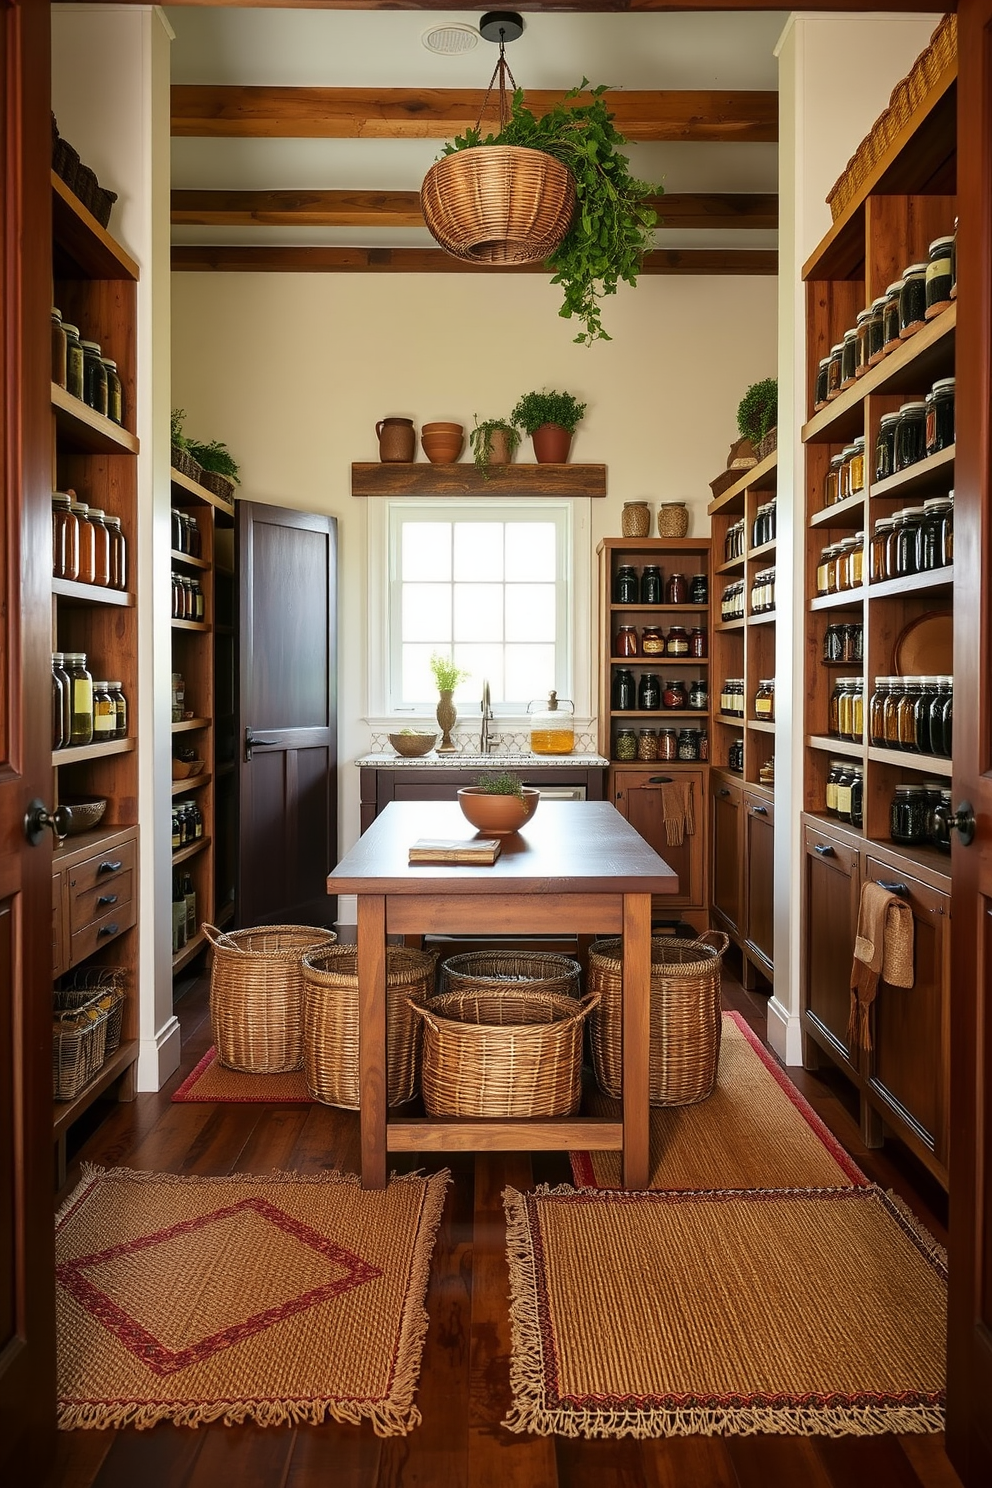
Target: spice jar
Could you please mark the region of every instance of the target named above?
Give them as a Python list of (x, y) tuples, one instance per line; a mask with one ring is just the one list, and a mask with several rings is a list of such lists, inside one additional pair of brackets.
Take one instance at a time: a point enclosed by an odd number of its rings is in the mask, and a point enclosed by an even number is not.
[(900, 416), (897, 411), (881, 415), (875, 449), (875, 466), (874, 477), (876, 481), (885, 480), (895, 472), (895, 435)]
[(840, 387), (842, 391), (855, 384), (858, 349), (857, 330), (849, 329), (844, 334), (841, 357), (841, 378)]
[(924, 326), (926, 318), (926, 264), (920, 263), (908, 266), (904, 272), (899, 298), (900, 338), (905, 340)]
[(638, 744), (637, 736), (632, 729), (620, 729), (616, 732), (614, 747), (614, 757), (619, 761), (632, 761), (636, 759)]
[(103, 518), (110, 537), (110, 587), (120, 590), (125, 590), (127, 586), (127, 571), (126, 542), (122, 530), (120, 517), (107, 515)]
[(662, 699), (660, 682), (658, 676), (652, 673), (643, 673), (638, 684), (637, 707), (643, 711), (653, 711), (660, 708)]
[(122, 739), (127, 737), (127, 703), (120, 680), (110, 680), (107, 685), (110, 696), (115, 708), (115, 739)]
[(648, 729), (640, 729), (638, 733), (637, 748), (637, 758), (642, 761), (655, 761), (658, 756), (658, 735), (656, 730)]
[(827, 398), (829, 402), (837, 397), (841, 390), (843, 342), (832, 345), (828, 365), (828, 375)]
[(856, 320), (857, 351), (856, 360), (856, 377), (861, 378), (869, 369), (869, 325), (872, 313), (869, 307), (858, 313)]
[(90, 506), (88, 510), (88, 521), (92, 524), (94, 536), (94, 584), (106, 587), (110, 584), (110, 535), (104, 521), (104, 512), (100, 509)]
[(84, 384), (83, 371), (83, 350), (79, 337), (79, 328), (63, 321), (63, 328), (66, 338), (66, 380), (65, 385), (67, 392), (82, 401)]
[(632, 711), (636, 705), (636, 687), (633, 672), (626, 668), (618, 668), (613, 679), (611, 700), (613, 709), (619, 711)]
[(115, 361), (107, 358), (102, 358), (107, 380), (107, 416), (119, 426), (123, 426), (123, 399), (122, 386)]
[(953, 446), (955, 442), (955, 377), (948, 377), (934, 382), (927, 408), (925, 443), (926, 455), (933, 455)]
[(665, 640), (662, 632), (658, 626), (644, 626), (641, 633), (641, 651), (646, 656), (656, 656), (663, 655), (665, 651)]
[(88, 504), (74, 500), (71, 505), (71, 511), (77, 517), (79, 542), (79, 565), (78, 578), (80, 582), (93, 584), (95, 580), (95, 537), (94, 530), (88, 519)]
[(902, 280), (894, 282), (887, 287), (882, 314), (883, 322), (883, 354), (887, 354), (900, 341), (900, 323), (899, 302), (900, 292), (902, 288)]
[(660, 567), (656, 565), (646, 565), (642, 572), (640, 586), (640, 603), (645, 604), (660, 604), (662, 600), (662, 583)]
[(688, 657), (689, 651), (688, 635), (684, 627), (680, 625), (673, 625), (669, 631), (665, 641), (665, 656), (684, 658)]
[(665, 602), (670, 605), (678, 605), (687, 603), (689, 596), (688, 584), (685, 575), (681, 573), (673, 573), (669, 576), (665, 589)]
[(926, 320), (932, 319), (952, 304), (952, 261), (951, 257), (954, 240), (953, 235), (940, 237), (929, 244), (929, 255), (925, 276)]
[(677, 758), (677, 735), (675, 730), (670, 728), (658, 730), (658, 751), (657, 756), (659, 760), (669, 761)]
[(876, 365), (882, 360), (885, 354), (884, 345), (884, 309), (886, 302), (885, 295), (875, 299), (872, 303), (868, 328), (868, 367)]
[(844, 454), (840, 453), (831, 457), (827, 472), (824, 478), (823, 503), (824, 507), (834, 505), (840, 498), (840, 473), (844, 460)]
[[(623, 604), (636, 604), (638, 600), (638, 583), (636, 571), (633, 566), (623, 565), (618, 568), (614, 581), (613, 590), (614, 603)], [(173, 547), (177, 546), (174, 536)]]
[(926, 410), (924, 402), (915, 401), (901, 405), (895, 432), (894, 451), (894, 470), (898, 472), (921, 460), (925, 454), (925, 420)]
[(687, 701), (689, 709), (696, 711), (704, 711), (708, 706), (709, 698), (707, 684), (703, 679), (697, 679), (690, 682), (688, 690)]
[(108, 403), (107, 373), (102, 361), (100, 344), (92, 341), (84, 340), (81, 345), (84, 356), (83, 375), (83, 401), (93, 410), (106, 416)]
[(638, 655), (638, 646), (637, 631), (633, 625), (623, 625), (618, 628), (614, 643), (614, 656), (631, 657)]
[(65, 388), (67, 371), (67, 349), (66, 336), (60, 310), (53, 307), (51, 311), (52, 373), (52, 381), (61, 387)]
[(93, 682), (93, 737), (95, 743), (108, 742), (116, 736), (116, 708), (111, 698), (106, 680), (100, 681)]
[(687, 696), (683, 682), (679, 679), (666, 681), (661, 696), (662, 705), (668, 710), (685, 710), (687, 703)]
[(925, 841), (925, 813), (926, 801), (922, 790), (915, 785), (905, 784), (896, 786), (890, 809), (890, 836), (893, 841), (911, 845)]
[(827, 401), (828, 379), (828, 370), (830, 362), (829, 356), (819, 360), (814, 388), (813, 408), (815, 412), (825, 405)]
[(696, 729), (682, 729), (678, 731), (677, 742), (677, 758), (681, 761), (694, 761), (699, 759), (699, 735)]
[(75, 653), (65, 652), (64, 662), (71, 686), (70, 698), (71, 720), (69, 743), (73, 746), (85, 746), (93, 742), (93, 679), (86, 666), (86, 653)]
[(74, 580), (78, 579), (79, 561), (79, 527), (78, 518), (72, 510), (71, 496), (64, 493), (52, 493), (53, 522), (53, 577)]
[(689, 634), (689, 656), (695, 659), (707, 657), (707, 633), (705, 627), (694, 627)]
[(774, 680), (759, 680), (759, 686), (755, 698), (754, 707), (755, 717), (760, 720), (769, 721), (774, 720), (774, 695), (775, 687)]

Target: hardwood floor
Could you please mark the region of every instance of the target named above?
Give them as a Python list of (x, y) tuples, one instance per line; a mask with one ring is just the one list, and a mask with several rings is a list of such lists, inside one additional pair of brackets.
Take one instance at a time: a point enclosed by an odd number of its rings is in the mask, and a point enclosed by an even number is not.
[[(59, 1432), (56, 1463), (43, 1488), (208, 1488), (235, 1482), (239, 1488), (555, 1488), (961, 1488), (938, 1436), (845, 1438), (765, 1436), (602, 1441), (516, 1436), (499, 1425), (510, 1406), (508, 1284), (504, 1247), (503, 1187), (571, 1180), (565, 1154), (451, 1156), (453, 1178), (434, 1255), (428, 1301), (430, 1320), (418, 1397), (424, 1424), (408, 1436), (378, 1440), (369, 1427), (231, 1428), (213, 1426), (192, 1430), (163, 1425), (147, 1430)], [(358, 1157), (357, 1117), (322, 1106), (170, 1104), (170, 1093), (210, 1045), (206, 980), (194, 981), (176, 1009), (183, 1029), (183, 1067), (162, 1091), (107, 1108), (70, 1163), (69, 1188), (78, 1180), (80, 1162), (210, 1175), (241, 1171), (356, 1169)], [(803, 1093), (872, 1179), (899, 1192), (938, 1238), (946, 1241), (946, 1203), (940, 1190), (899, 1148), (867, 1151), (841, 1077), (789, 1070)], [(741, 1011), (764, 1038), (766, 1001), (727, 973), (724, 985), (725, 1006)], [(413, 1154), (394, 1163), (407, 1169), (420, 1165)]]

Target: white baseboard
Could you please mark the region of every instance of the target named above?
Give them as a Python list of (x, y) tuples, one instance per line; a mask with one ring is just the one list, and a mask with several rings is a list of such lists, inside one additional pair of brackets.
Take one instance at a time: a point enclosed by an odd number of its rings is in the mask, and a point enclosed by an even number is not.
[(767, 1041), (785, 1065), (802, 1065), (801, 1026), (799, 1016), (791, 1015), (784, 1005), (773, 996), (768, 1003), (767, 1024)]
[(179, 1022), (173, 1014), (153, 1038), (141, 1040), (137, 1069), (137, 1088), (139, 1092), (156, 1092), (179, 1066), (181, 1055), (181, 1032)]

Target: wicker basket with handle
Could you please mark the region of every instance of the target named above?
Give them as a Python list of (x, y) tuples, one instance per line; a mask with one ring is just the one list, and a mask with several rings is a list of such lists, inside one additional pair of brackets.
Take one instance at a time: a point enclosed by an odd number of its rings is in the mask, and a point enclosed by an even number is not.
[[(730, 939), (721, 932), (708, 931), (695, 940), (653, 936), (651, 946), (650, 1043), (650, 1105), (669, 1106), (692, 1104), (709, 1096), (715, 1086), (722, 1028), (720, 983), (722, 958)], [(588, 986), (600, 995), (599, 1007), (589, 1027), (595, 1075), (603, 1092), (618, 1099), (622, 1093), (622, 941), (618, 938), (599, 941), (590, 948)]]
[[(332, 945), (313, 950), (303, 957), (304, 1010), (303, 1063), (308, 1090), (314, 1100), (353, 1111), (360, 1107), (357, 947)], [(400, 1105), (414, 1097), (418, 1086), (421, 1025), (410, 1005), (409, 997), (427, 998), (433, 990), (437, 954), (391, 945), (386, 948), (387, 1100), (390, 1106)]]
[(568, 230), (575, 204), (575, 185), (571, 174), (561, 162), (544, 152), (526, 147), (497, 145), (465, 149), (442, 157), (431, 166), (421, 186), (421, 205), (426, 224), (437, 241), (452, 255), (478, 263), (515, 263), (542, 262), (557, 248)]
[(498, 993), (514, 987), (530, 991), (552, 993), (574, 998), (578, 998), (581, 969), (577, 961), (559, 953), (495, 949), (470, 952), (447, 958), (441, 965), (441, 992), (480, 988)]
[(577, 1111), (581, 1097), (582, 1023), (600, 999), (593, 993), (580, 1000), (545, 991), (533, 991), (524, 984), (507, 984), (500, 988), (480, 986), (443, 993), (425, 1003), (410, 1002), (424, 1022), (421, 1090), (428, 1115), (518, 1118), (568, 1115)]
[(319, 927), (291, 926), (264, 926), (227, 933), (205, 923), (202, 930), (214, 949), (211, 974), (210, 1007), (214, 1041), (220, 1063), (232, 1069), (255, 1073), (275, 1073), (303, 1067), (303, 990), (302, 959), (309, 951), (335, 942), (335, 933)]

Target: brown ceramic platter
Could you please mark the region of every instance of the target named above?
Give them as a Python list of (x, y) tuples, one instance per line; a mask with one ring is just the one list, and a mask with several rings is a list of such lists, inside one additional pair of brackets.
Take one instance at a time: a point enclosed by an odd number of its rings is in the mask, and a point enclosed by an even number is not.
[(894, 649), (894, 672), (898, 676), (947, 675), (953, 674), (953, 617), (948, 612), (929, 612), (906, 625), (897, 638)]

